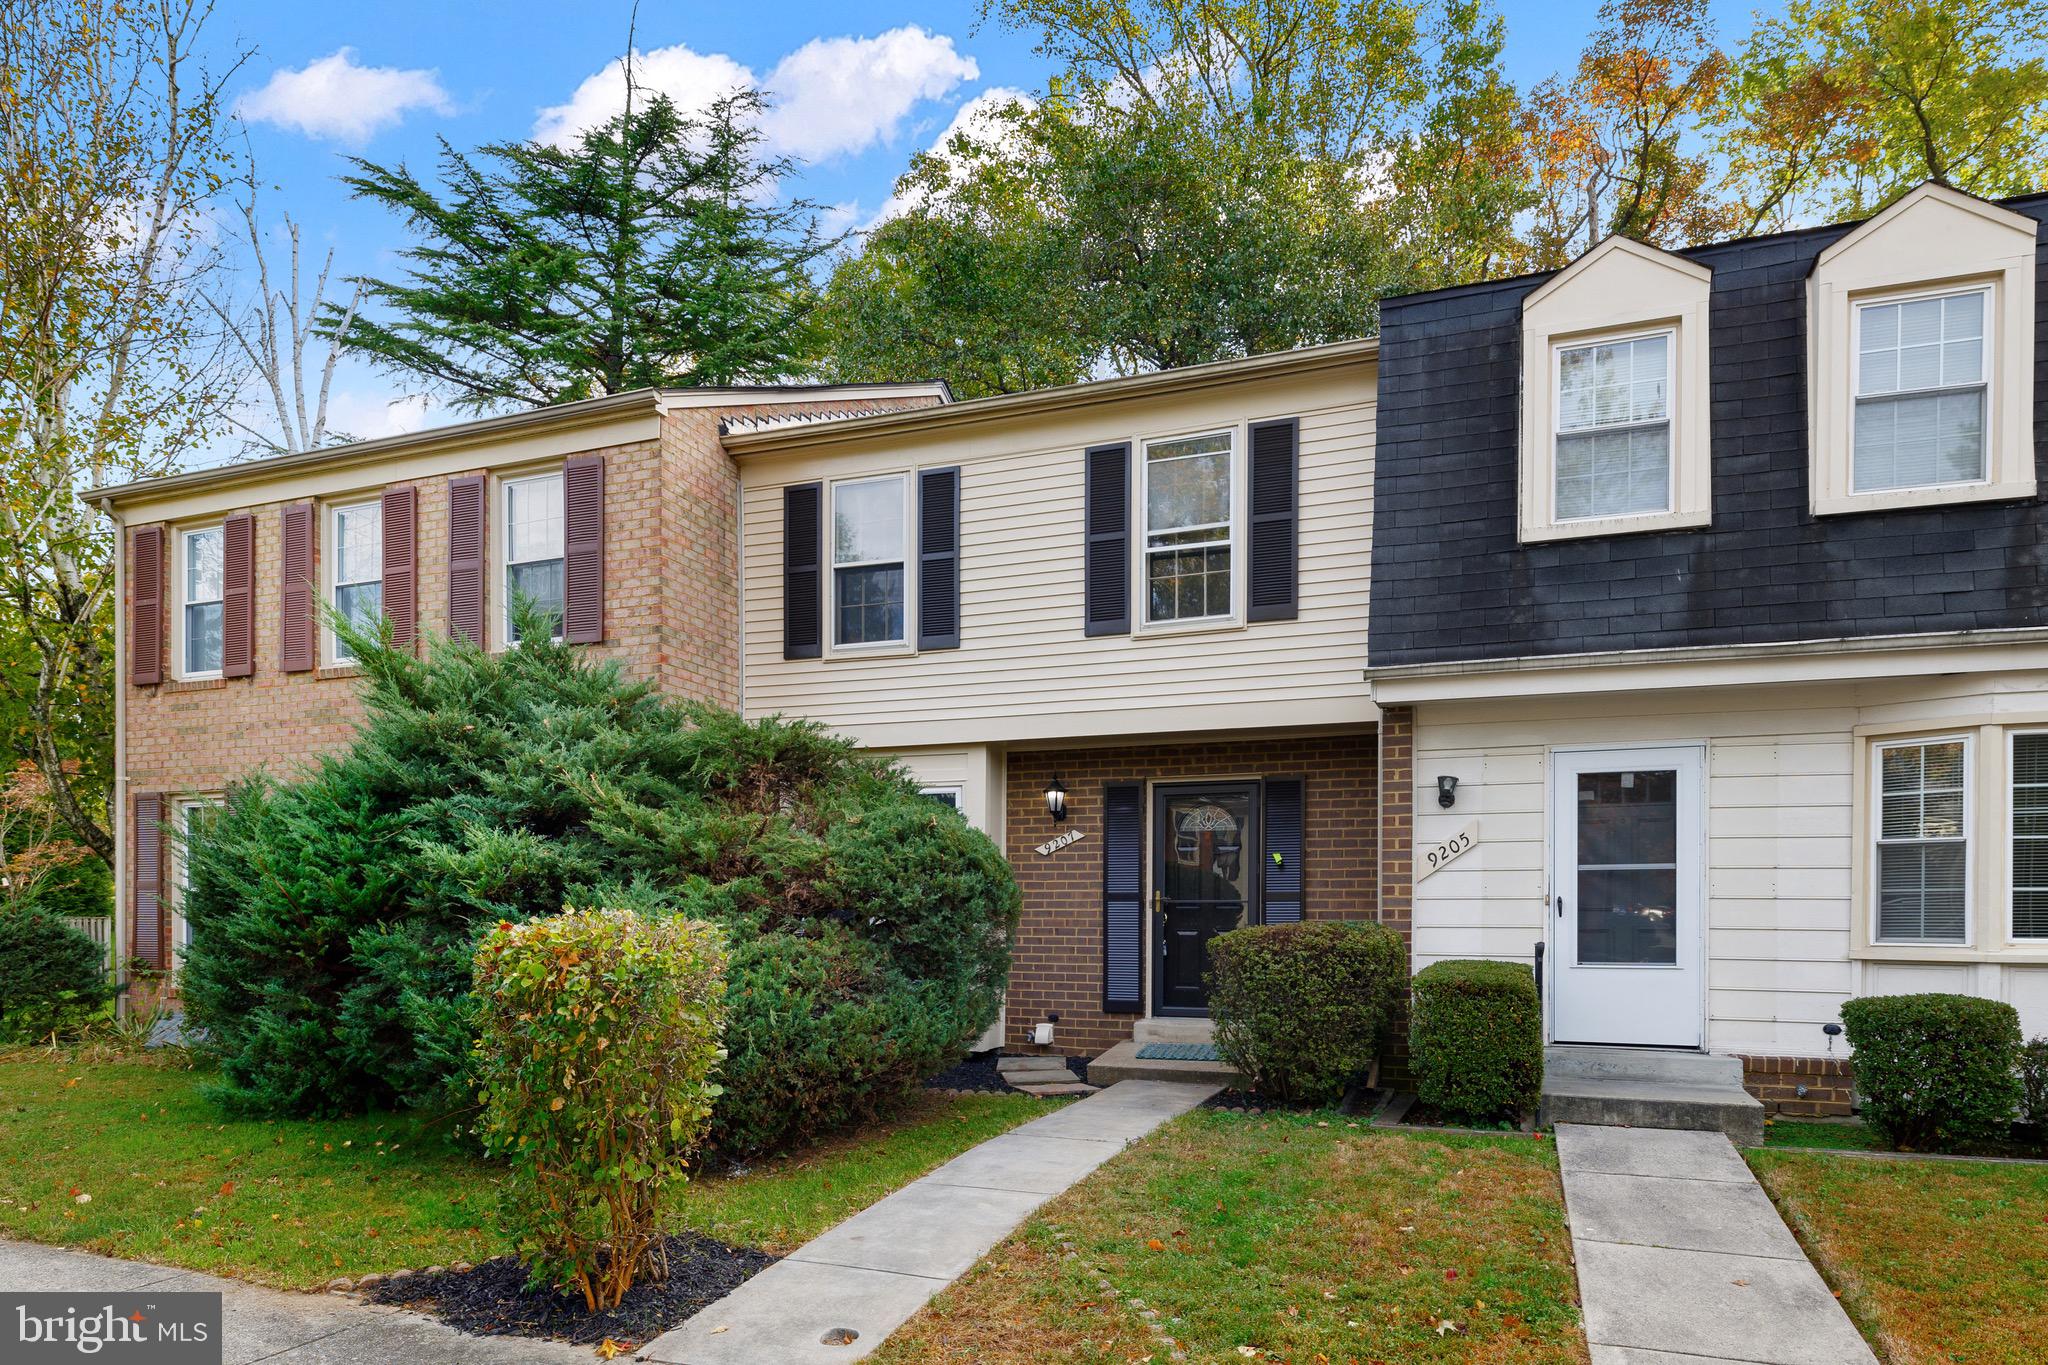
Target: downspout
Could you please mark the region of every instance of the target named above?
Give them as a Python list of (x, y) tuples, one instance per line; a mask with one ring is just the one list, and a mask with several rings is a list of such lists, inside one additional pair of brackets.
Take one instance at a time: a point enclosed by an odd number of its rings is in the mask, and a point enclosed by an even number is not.
[[(114, 526), (114, 679), (114, 754), (107, 813), (114, 844), (114, 893), (109, 970), (117, 986), (121, 981), (125, 947), (130, 941), (129, 932), (131, 880), (128, 871), (129, 855), (127, 749), (128, 664), (127, 657), (125, 524), (115, 510), (111, 499), (102, 497), (97, 505)], [(126, 992), (116, 997), (117, 1012), (124, 1018), (130, 1008)]]

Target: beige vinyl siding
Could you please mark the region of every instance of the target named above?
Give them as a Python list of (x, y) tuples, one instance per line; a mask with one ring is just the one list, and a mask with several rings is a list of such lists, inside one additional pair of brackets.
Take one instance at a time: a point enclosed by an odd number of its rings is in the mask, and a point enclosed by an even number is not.
[[(2048, 680), (2029, 674), (1531, 699), (1425, 703), (1416, 708), (1416, 847), (1447, 838), (1470, 820), (1480, 825), (1477, 847), (1415, 888), (1416, 965), (1451, 957), (1478, 956), (1526, 960), (1548, 933), (1548, 759), (1553, 748), (1705, 743), (1707, 755), (1707, 1041), (1712, 1051), (1796, 1055), (1826, 1052), (1821, 1025), (1838, 1019), (1841, 1003), (1855, 995), (1942, 989), (2006, 1000), (2018, 1009), (2029, 1036), (2048, 1033), (2048, 964), (2041, 953), (2003, 949), (1944, 962), (1944, 951), (1865, 947), (1868, 905), (1859, 882), (1858, 755), (1875, 737), (1898, 730), (1927, 732), (2048, 720)], [(1982, 803), (1972, 833), (1984, 896), (2003, 886), (2004, 809)], [(1459, 776), (1457, 806), (1446, 812), (1435, 804), (1435, 779), (1444, 772)]]
[[(1309, 376), (1276, 377), (1192, 395), (1126, 401), (851, 447), (833, 446), (825, 454), (762, 454), (742, 460), (746, 711), (806, 715), (876, 746), (1002, 742), (1055, 736), (1129, 734), (1206, 728), (1360, 723), (1376, 715), (1364, 688), (1374, 429), (1371, 367), (1361, 364)], [(1242, 451), (1245, 423), (1271, 417), (1300, 417), (1300, 612), (1297, 620), (1090, 639), (1082, 630), (1083, 449), (1090, 445), (1228, 428), (1236, 433), (1241, 461), (1233, 493), (1243, 513)], [(782, 658), (782, 489), (789, 484), (952, 465), (961, 471), (961, 648), (884, 654), (788, 662)], [(1234, 555), (1241, 593), (1245, 550), (1241, 535)]]

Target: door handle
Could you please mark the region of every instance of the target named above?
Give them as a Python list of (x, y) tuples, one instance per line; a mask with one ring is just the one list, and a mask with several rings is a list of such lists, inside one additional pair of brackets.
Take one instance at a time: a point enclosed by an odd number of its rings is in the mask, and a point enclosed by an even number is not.
[(1556, 911), (1557, 917), (1562, 918), (1564, 911), (1563, 899), (1560, 893), (1556, 898)]

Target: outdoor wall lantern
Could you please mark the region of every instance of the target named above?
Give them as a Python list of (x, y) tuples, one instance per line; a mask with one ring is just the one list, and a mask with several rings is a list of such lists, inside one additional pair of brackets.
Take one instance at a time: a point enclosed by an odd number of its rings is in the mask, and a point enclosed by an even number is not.
[(1067, 812), (1066, 803), (1067, 791), (1056, 774), (1045, 791), (1046, 808), (1053, 822), (1064, 822)]
[(1437, 778), (1437, 793), (1440, 807), (1451, 808), (1455, 805), (1458, 777), (1451, 775), (1442, 775)]

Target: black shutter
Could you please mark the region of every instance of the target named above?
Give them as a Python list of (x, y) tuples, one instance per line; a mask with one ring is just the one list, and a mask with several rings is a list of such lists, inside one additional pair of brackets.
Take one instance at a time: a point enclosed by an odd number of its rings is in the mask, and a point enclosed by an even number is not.
[(1249, 620), (1254, 621), (1293, 619), (1298, 615), (1298, 469), (1299, 421), (1291, 418), (1250, 425)]
[(822, 483), (812, 483), (784, 488), (784, 658), (809, 659), (822, 657), (823, 567)]
[(1297, 923), (1303, 919), (1305, 909), (1303, 863), (1305, 784), (1302, 778), (1269, 778), (1263, 783), (1264, 859), (1262, 886), (1263, 922), (1269, 924)]
[(1103, 825), (1104, 904), (1103, 915), (1104, 1009), (1106, 1013), (1139, 1013), (1142, 1009), (1144, 789), (1140, 784), (1106, 786)]
[(922, 650), (959, 648), (960, 642), (960, 546), (960, 469), (956, 467), (921, 470), (918, 476), (919, 508), (918, 624), (917, 647)]
[(1131, 627), (1130, 594), (1130, 445), (1120, 444), (1089, 448), (1085, 453), (1084, 497), (1085, 553), (1084, 565), (1085, 635), (1090, 636), (1129, 634)]

